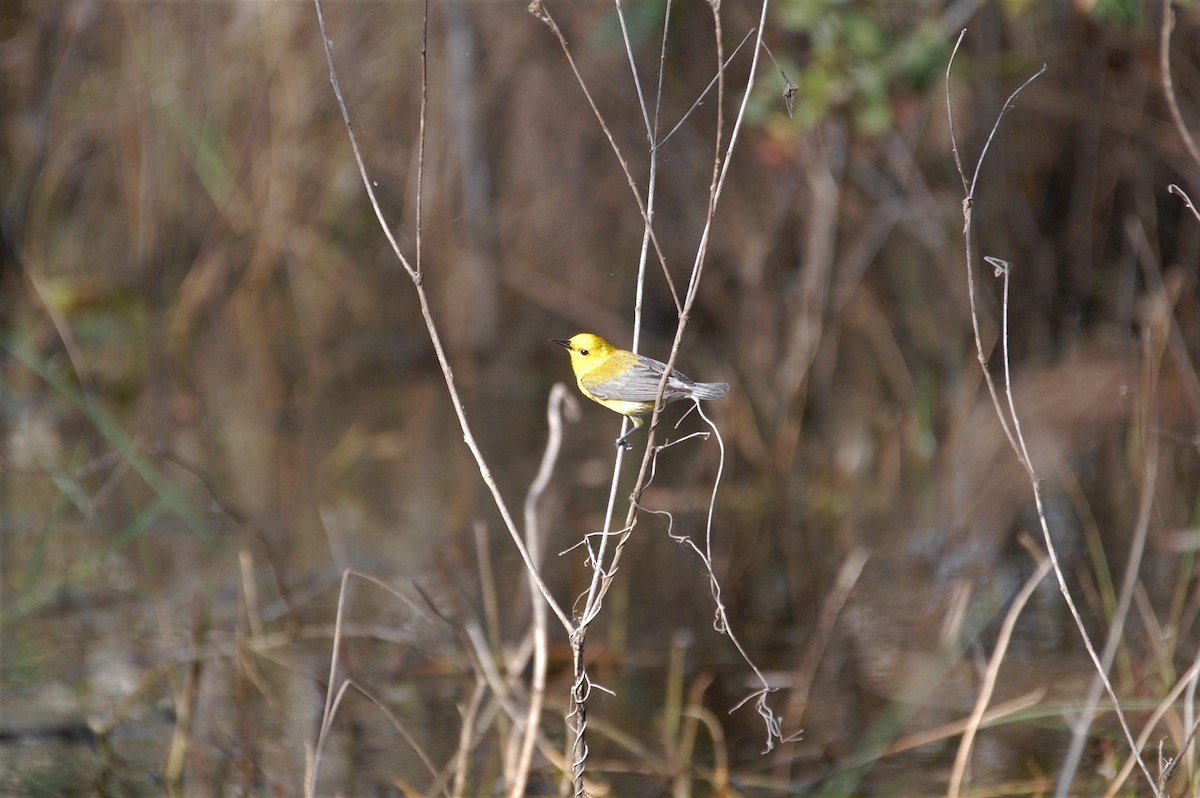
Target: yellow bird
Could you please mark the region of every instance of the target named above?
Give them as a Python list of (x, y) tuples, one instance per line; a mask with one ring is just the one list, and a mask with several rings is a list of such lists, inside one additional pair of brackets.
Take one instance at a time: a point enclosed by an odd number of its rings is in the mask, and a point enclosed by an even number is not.
[[(569, 339), (549, 339), (568, 350), (579, 389), (588, 398), (630, 419), (634, 426), (630, 431), (616, 441), (617, 446), (631, 447), (626, 438), (645, 423), (643, 416), (653, 411), (659, 384), (666, 367), (664, 363), (645, 356), (617, 348), (601, 337), (590, 333), (579, 333)], [(707, 400), (723, 398), (729, 390), (728, 383), (702, 383), (694, 381), (673, 368), (663, 393), (664, 400), (669, 402), (680, 399)]]

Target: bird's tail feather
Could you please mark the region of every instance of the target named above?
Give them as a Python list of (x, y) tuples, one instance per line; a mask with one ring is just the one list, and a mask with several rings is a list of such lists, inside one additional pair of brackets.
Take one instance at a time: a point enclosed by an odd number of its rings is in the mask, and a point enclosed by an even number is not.
[(694, 398), (702, 400), (710, 400), (719, 399), (725, 396), (728, 392), (730, 387), (728, 383), (695, 383), (691, 390), (691, 394)]

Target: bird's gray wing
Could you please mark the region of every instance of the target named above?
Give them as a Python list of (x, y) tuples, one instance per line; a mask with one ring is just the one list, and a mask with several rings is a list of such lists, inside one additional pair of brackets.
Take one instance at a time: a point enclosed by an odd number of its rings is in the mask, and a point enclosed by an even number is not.
[[(590, 392), (599, 398), (638, 402), (653, 402), (657, 395), (658, 386), (666, 367), (662, 362), (643, 356), (638, 356), (636, 361), (620, 375), (593, 384), (585, 379), (585, 384)], [(693, 382), (673, 369), (665, 394), (667, 399), (676, 398), (681, 395), (686, 395)]]

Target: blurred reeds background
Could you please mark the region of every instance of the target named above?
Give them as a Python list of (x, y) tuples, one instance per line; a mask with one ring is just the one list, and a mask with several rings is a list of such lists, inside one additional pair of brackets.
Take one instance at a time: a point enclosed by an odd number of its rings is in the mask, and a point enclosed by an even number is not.
[[(765, 756), (754, 712), (728, 712), (747, 692), (747, 669), (715, 632), (705, 575), (653, 516), (644, 517), (589, 648), (594, 678), (616, 693), (592, 698), (589, 776), (613, 795), (941, 794), (1004, 614), (1036, 564), (1021, 539), (1041, 540), (1029, 485), (985, 397), (971, 334), (962, 243), (962, 188), (951, 154), (943, 77), (956, 35), (969, 29), (951, 81), (962, 157), (973, 165), (1005, 97), (1044, 62), (1050, 67), (1007, 116), (983, 170), (974, 209), (979, 252), (1013, 262), (1010, 338), (1018, 410), (1042, 476), (1052, 534), (1096, 645), (1102, 647), (1138, 522), (1139, 492), (1153, 471), (1148, 544), (1111, 676), (1136, 731), (1151, 723), (1146, 755), (1180, 750), (1194, 719), (1200, 492), (1199, 223), (1169, 184), (1200, 198), (1200, 174), (1167, 110), (1160, 56), (1162, 6), (1126, 0), (1040, 3), (795, 0), (775, 3), (764, 39), (798, 93), (789, 117), (778, 71), (764, 63), (712, 238), (709, 266), (677, 366), (696, 379), (732, 382), (730, 398), (710, 406), (728, 446), (714, 529), (730, 615), (802, 736)], [(464, 445), (410, 288), (371, 214), (334, 101), (310, 3), (75, 1), (8, 4), (0, 14), (2, 233), (0, 339), (0, 793), (22, 795), (299, 795), (324, 702), (341, 571), (352, 566), (398, 591), (358, 581), (347, 598), (342, 665), (391, 712), (353, 696), (339, 710), (317, 794), (441, 795), (411, 738), (448, 783), (481, 664), (471, 631), (502, 661), (530, 623), (523, 571)], [(516, 503), (538, 468), (550, 385), (570, 379), (566, 357), (546, 340), (588, 329), (628, 346), (642, 218), (555, 39), (520, 3), (441, 1), (429, 7), (429, 111), (422, 214), (425, 279), (475, 433), (503, 493)], [(1065, 791), (1146, 793), (1117, 777), (1129, 753), (1103, 701), (1076, 772), (1064, 767), (1070, 736), (1094, 673), (1052, 579), (1044, 580), (1017, 622), (993, 703), (1011, 708), (987, 723), (974, 743), (971, 795)], [(422, 4), (345, 2), (326, 7), (337, 64), (369, 170), (402, 246), (414, 246)], [(556, 557), (602, 523), (617, 418), (590, 404), (567, 438), (543, 511), (547, 582), (567, 606), (591, 575), (578, 551)], [(634, 174), (644, 180), (649, 154), (614, 7), (605, 1), (550, 4)], [(716, 115), (711, 97), (662, 146), (655, 228), (672, 276), (686, 281), (706, 207)], [(671, 6), (662, 120), (670, 130), (716, 74), (710, 6), (678, 1)], [(667, 450), (644, 503), (673, 511), (677, 533), (700, 533), (717, 456), (709, 443)], [(1200, 5), (1178, 3), (1169, 64), (1183, 119), (1200, 134)], [(475, 716), (464, 795), (497, 792), (506, 720)], [(660, 268), (646, 282), (644, 352), (665, 360), (676, 312)], [(657, 69), (665, 3), (625, 3), (642, 79)], [(569, 660), (555, 633), (544, 735), (561, 752)], [(999, 373), (1000, 285), (977, 263), (990, 365)], [(723, 4), (726, 54), (757, 22), (758, 6)], [(528, 794), (559, 794), (560, 768), (542, 752)], [(1170, 784), (1170, 794), (1193, 794), (1200, 782), (1193, 753)], [(745, 81), (749, 52), (731, 61), (729, 85)]]

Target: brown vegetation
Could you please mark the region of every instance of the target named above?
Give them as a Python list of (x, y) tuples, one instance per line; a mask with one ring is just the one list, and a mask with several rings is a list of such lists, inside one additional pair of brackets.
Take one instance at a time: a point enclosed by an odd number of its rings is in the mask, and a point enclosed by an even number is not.
[[(728, 452), (715, 513), (715, 567), (738, 636), (781, 691), (787, 730), (806, 730), (765, 757), (754, 711), (726, 712), (747, 693), (747, 668), (716, 633), (706, 573), (654, 515), (643, 515), (588, 646), (592, 679), (617, 695), (593, 696), (588, 789), (617, 795), (883, 791), (941, 795), (1006, 612), (1037, 563), (1020, 541), (1040, 537), (1029, 482), (998, 424), (975, 361), (962, 248), (962, 187), (952, 161), (941, 76), (960, 26), (969, 28), (952, 80), (958, 144), (973, 165), (1006, 96), (1045, 61), (1050, 67), (1008, 114), (982, 170), (973, 213), (977, 253), (1013, 263), (1009, 319), (1015, 398), (1068, 580), (1098, 649), (1103, 647), (1150, 480), (1149, 542), (1111, 677), (1136, 733), (1151, 720), (1146, 760), (1183, 749), (1194, 710), (1200, 603), (1196, 570), (1200, 222), (1169, 184), (1200, 199), (1200, 175), (1163, 94), (1160, 9), (1133, 4), (812, 4), (778, 5), (763, 38), (798, 91), (795, 119), (783, 109), (781, 76), (765, 60), (722, 202), (679, 367), (695, 379), (732, 382), (731, 396), (709, 406)], [(531, 608), (523, 569), (463, 443), (409, 282), (374, 221), (335, 105), (313, 7), (305, 3), (138, 3), (86, 0), (13, 6), (0, 20), (2, 255), (0, 262), (0, 792), (19, 794), (157, 794), (160, 782), (194, 795), (301, 794), (322, 714), (343, 568), (368, 573), (343, 595), (340, 664), (362, 690), (343, 699), (321, 767), (318, 794), (440, 794), (457, 782), (482, 795), (506, 777), (513, 731), (500, 706), (525, 701), (522, 668)], [(430, 7), (428, 109), (421, 212), (423, 276), (472, 427), (500, 491), (515, 508), (539, 466), (550, 386), (571, 376), (549, 339), (588, 329), (628, 346), (643, 222), (627, 183), (553, 36), (518, 4), (447, 0)], [(1051, 790), (1094, 672), (1050, 579), (1016, 621), (989, 717), (974, 743), (971, 794)], [(402, 248), (414, 251), (422, 35), (420, 3), (336, 3), (326, 8), (334, 54), (369, 173)], [(592, 576), (575, 544), (602, 526), (617, 421), (589, 406), (564, 432), (563, 452), (540, 506), (545, 582), (568, 609)], [(654, 230), (671, 279), (685, 286), (707, 209), (716, 110), (710, 98), (661, 147)], [(633, 174), (644, 186), (649, 154), (612, 3), (549, 4)], [(715, 74), (711, 8), (675, 0), (666, 55), (663, 128), (681, 119)], [(674, 513), (672, 533), (701, 537), (717, 456), (707, 442), (666, 449), (642, 504)], [(557, 794), (562, 778), (570, 656), (552, 627), (546, 704), (528, 794)], [(1170, 73), (1184, 125), (1200, 132), (1200, 15), (1183, 4), (1170, 43)], [(1103, 704), (1069, 788), (1082, 795), (1117, 789), (1129, 752)], [(646, 280), (642, 352), (667, 359), (677, 307), (653, 255)], [(625, 3), (643, 84), (654, 85), (664, 5)], [(983, 336), (994, 375), (1002, 374), (1000, 282), (977, 262)], [(725, 54), (756, 24), (758, 5), (723, 4)], [(727, 123), (749, 66), (748, 43), (728, 67)], [(674, 438), (704, 427), (672, 409), (657, 434)], [(1194, 758), (1170, 782), (1171, 795), (1196, 789)]]

